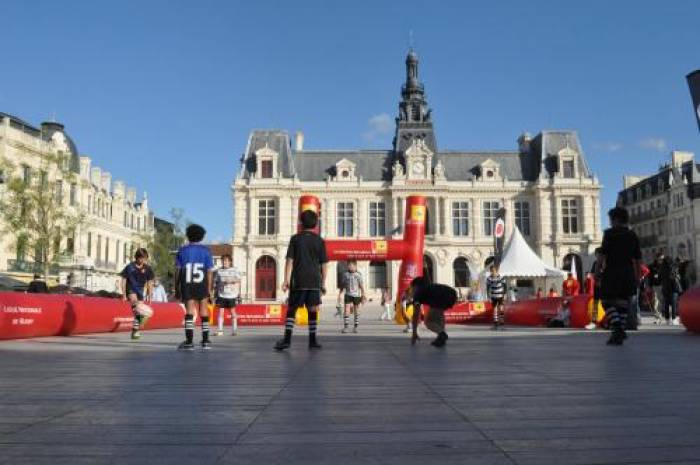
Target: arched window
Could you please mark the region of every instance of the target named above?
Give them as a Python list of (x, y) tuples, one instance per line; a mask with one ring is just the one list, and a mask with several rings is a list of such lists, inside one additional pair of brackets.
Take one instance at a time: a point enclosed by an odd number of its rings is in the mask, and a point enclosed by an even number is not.
[(467, 260), (463, 257), (459, 257), (454, 260), (453, 264), (454, 282), (455, 287), (468, 287), (470, 282), (470, 273)]

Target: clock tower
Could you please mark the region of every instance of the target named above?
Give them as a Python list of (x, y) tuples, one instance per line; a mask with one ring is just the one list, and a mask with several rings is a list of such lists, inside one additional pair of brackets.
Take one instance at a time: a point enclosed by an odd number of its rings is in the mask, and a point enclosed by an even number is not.
[(394, 159), (403, 165), (407, 179), (431, 179), (433, 166), (433, 156), (437, 151), (436, 141), (430, 111), (425, 95), (424, 85), (419, 81), (418, 67), (419, 61), (416, 53), (411, 48), (406, 58), (406, 80), (401, 90), (402, 99), (399, 105), (399, 115), (396, 119), (396, 133), (393, 143)]

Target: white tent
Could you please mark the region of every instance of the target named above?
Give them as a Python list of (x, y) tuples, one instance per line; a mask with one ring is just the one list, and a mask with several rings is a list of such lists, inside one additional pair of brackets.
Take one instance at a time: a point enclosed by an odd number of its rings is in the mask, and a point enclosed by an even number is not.
[(504, 250), (499, 269), (499, 274), (505, 277), (523, 277), (562, 278), (566, 276), (565, 272), (557, 269), (546, 264), (540, 259), (530, 247), (522, 236), (516, 226)]

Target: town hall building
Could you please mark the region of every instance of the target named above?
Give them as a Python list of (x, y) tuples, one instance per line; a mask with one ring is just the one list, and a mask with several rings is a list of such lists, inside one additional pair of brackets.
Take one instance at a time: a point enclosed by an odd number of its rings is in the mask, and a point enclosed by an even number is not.
[[(600, 184), (588, 166), (577, 133), (570, 130), (544, 130), (533, 137), (527, 133), (521, 134), (513, 151), (473, 151), (440, 149), (424, 87), (419, 78), (419, 59), (412, 49), (406, 57), (406, 78), (402, 87), (393, 146), (385, 150), (305, 150), (303, 133), (297, 133), (294, 141), (285, 130), (255, 130), (250, 134), (232, 190), (234, 207), (233, 236), (234, 263), (244, 274), (241, 291), (248, 301), (279, 301), (285, 299), (281, 289), (286, 249), (290, 236), (296, 232), (299, 196), (312, 193), (321, 199), (321, 234), (327, 239), (389, 239), (402, 237), (405, 197), (418, 194), (426, 196), (428, 201), (424, 273), (434, 281), (454, 285), (465, 295), (494, 251), (494, 225), (497, 211), (505, 206), (507, 231), (517, 226), (533, 250), (550, 266), (569, 268), (575, 259), (579, 273), (588, 264), (602, 237), (600, 219)], [(398, 262), (367, 262), (359, 264), (371, 298), (378, 298), (381, 288), (388, 287), (393, 293), (398, 273)], [(337, 295), (336, 276), (345, 264), (331, 262), (327, 284), (329, 297)]]

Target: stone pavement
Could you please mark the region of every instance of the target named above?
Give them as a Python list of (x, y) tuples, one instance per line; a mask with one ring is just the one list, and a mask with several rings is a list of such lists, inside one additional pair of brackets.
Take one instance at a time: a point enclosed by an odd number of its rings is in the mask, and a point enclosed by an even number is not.
[(212, 352), (179, 353), (174, 351), (182, 332), (173, 330), (147, 332), (139, 343), (130, 342), (126, 333), (0, 342), (0, 465), (13, 464), (366, 464), (683, 464), (700, 463), (700, 338), (675, 327), (647, 328), (632, 335), (624, 347), (607, 347), (605, 332), (512, 328), (496, 334), (483, 327), (451, 326), (448, 346), (441, 350), (430, 347), (428, 335), (414, 348), (398, 326), (364, 318), (359, 335), (338, 335), (339, 322), (326, 310), (321, 328), (322, 352), (309, 352), (306, 347), (306, 328), (299, 329), (290, 352), (276, 353), (271, 350), (281, 328), (242, 328), (240, 336), (215, 338)]

